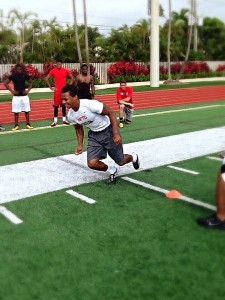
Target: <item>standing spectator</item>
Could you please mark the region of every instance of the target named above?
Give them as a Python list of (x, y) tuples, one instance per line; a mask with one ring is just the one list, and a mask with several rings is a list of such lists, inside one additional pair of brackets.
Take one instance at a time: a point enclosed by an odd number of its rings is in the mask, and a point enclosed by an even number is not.
[(90, 101), (87, 99), (79, 99), (77, 95), (77, 87), (73, 85), (65, 85), (62, 89), (62, 100), (69, 110), (68, 113), (68, 120), (74, 125), (76, 133), (78, 144), (77, 148), (75, 150), (75, 155), (80, 155), (83, 151), (83, 143), (84, 133), (83, 126), (89, 127), (88, 137), (87, 160), (88, 167), (95, 170), (106, 172), (109, 174), (109, 183), (115, 183), (116, 179), (117, 169), (116, 167), (105, 164), (102, 160), (106, 158), (108, 154), (113, 159), (115, 163), (121, 166), (132, 162), (134, 169), (139, 169), (139, 159), (137, 154), (129, 155), (131, 154), (124, 154), (123, 149), (122, 140), (119, 132), (115, 113), (110, 107), (96, 100)]
[(78, 98), (81, 99), (94, 99), (95, 93), (94, 78), (92, 75), (88, 75), (88, 65), (83, 63), (80, 69), (80, 74), (77, 75), (75, 79), (75, 85), (77, 86), (78, 90)]
[(116, 94), (117, 98), (117, 102), (119, 106), (119, 127), (123, 128), (123, 122), (127, 123), (125, 124), (130, 124), (132, 120), (133, 112), (133, 108), (134, 106), (132, 102), (133, 90), (131, 87), (128, 87), (126, 81), (125, 82), (124, 80), (120, 82), (120, 87), (117, 89)]
[[(7, 78), (4, 82), (5, 87), (10, 91), (13, 96), (12, 101), (12, 111), (14, 114), (15, 121), (15, 125), (13, 129), (11, 130), (15, 131), (19, 129), (19, 113), (23, 111), (25, 113), (26, 123), (26, 127), (29, 129), (33, 129), (33, 128), (30, 123), (29, 116), (29, 112), (31, 111), (30, 106), (30, 101), (28, 95), (28, 94), (31, 89), (33, 85), (33, 81), (32, 79), (27, 73), (24, 69), (24, 66), (20, 64), (16, 64), (15, 69), (15, 71), (10, 75)], [(14, 86), (13, 90), (9, 84), (12, 80)], [(29, 82), (29, 85), (26, 89), (26, 82)]]
[[(65, 105), (62, 104), (61, 97), (61, 90), (62, 88), (66, 83), (67, 78), (70, 78), (70, 83), (74, 82), (73, 81), (73, 77), (68, 69), (62, 67), (62, 61), (61, 63), (60, 61), (56, 63), (56, 65), (49, 73), (46, 77), (46, 82), (49, 87), (54, 93), (53, 101), (54, 113), (54, 119), (52, 125), (51, 123), (51, 127), (53, 127), (57, 126), (58, 118), (58, 110), (60, 105), (62, 108), (62, 123), (69, 126), (69, 122), (67, 122), (66, 117), (66, 109)], [(52, 77), (54, 78), (54, 83), (55, 87), (52, 87), (49, 80), (51, 76)]]
[(198, 218), (197, 221), (198, 225), (208, 228), (225, 230), (225, 154), (223, 151), (220, 155), (223, 160), (222, 164), (219, 171), (218, 172), (216, 188), (216, 206), (217, 208), (216, 213), (208, 217), (204, 218)]

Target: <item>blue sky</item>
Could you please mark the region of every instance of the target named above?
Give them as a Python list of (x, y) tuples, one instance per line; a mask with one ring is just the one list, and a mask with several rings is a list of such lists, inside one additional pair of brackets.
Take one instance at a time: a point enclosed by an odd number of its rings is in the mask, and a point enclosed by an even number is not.
[[(139, 20), (143, 18), (147, 19), (149, 17), (147, 13), (147, 0), (86, 0), (87, 12), (87, 20), (89, 25), (99, 27), (101, 33), (106, 33), (112, 28), (117, 28), (125, 24), (130, 26), (134, 24)], [(15, 8), (22, 12), (32, 11), (38, 14), (39, 19), (50, 19), (56, 16), (58, 21), (62, 24), (73, 23), (72, 4), (72, 0), (40, 0), (36, 1), (28, 0), (13, 0), (11, 1), (5, 1), (1, 4), (1, 8), (4, 12), (4, 16), (6, 17), (11, 8)], [(197, 12), (200, 17), (216, 17), (225, 22), (225, 0), (197, 0)], [(191, 2), (187, 0), (172, 0), (172, 9), (179, 12), (181, 8), (189, 8)], [(76, 0), (78, 23), (83, 23), (83, 0)], [(159, 2), (163, 7), (166, 14), (168, 10), (168, 0), (159, 0)]]

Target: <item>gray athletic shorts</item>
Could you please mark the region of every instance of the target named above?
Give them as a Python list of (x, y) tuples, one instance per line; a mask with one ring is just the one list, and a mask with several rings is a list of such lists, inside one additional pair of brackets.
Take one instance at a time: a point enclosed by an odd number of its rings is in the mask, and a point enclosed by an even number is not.
[(88, 159), (89, 160), (98, 158), (99, 159), (105, 159), (107, 156), (107, 154), (118, 164), (122, 162), (124, 160), (124, 156), (122, 143), (118, 145), (113, 142), (113, 139), (112, 128), (110, 124), (107, 128), (100, 132), (96, 132), (89, 130), (88, 135), (87, 160)]
[(133, 112), (134, 110), (130, 108), (130, 107), (125, 105), (124, 112), (124, 116), (125, 120), (132, 121)]

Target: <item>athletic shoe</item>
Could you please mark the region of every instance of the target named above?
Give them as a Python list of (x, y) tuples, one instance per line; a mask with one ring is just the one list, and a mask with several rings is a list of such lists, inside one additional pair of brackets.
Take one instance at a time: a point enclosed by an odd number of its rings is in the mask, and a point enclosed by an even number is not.
[(139, 169), (140, 165), (139, 158), (137, 154), (136, 155), (137, 159), (136, 157), (136, 161), (131, 162), (133, 163), (134, 170), (135, 168), (136, 170)]
[(63, 121), (63, 124), (68, 125), (70, 125), (70, 123), (66, 121)]
[(129, 120), (125, 120), (125, 124), (131, 124), (131, 121)]
[(57, 123), (55, 122), (54, 121), (51, 125), (51, 127), (53, 127), (57, 126)]
[(12, 128), (12, 132), (13, 131), (19, 130), (19, 126), (17, 125), (16, 124), (14, 128)]
[(214, 215), (204, 218), (198, 218), (197, 221), (198, 225), (199, 225), (206, 228), (218, 229), (225, 230), (225, 221), (221, 221), (220, 218), (219, 220), (216, 214), (212, 214)]
[(120, 128), (123, 128), (124, 126), (122, 122), (120, 122), (119, 125)]
[(35, 127), (33, 127), (29, 124), (26, 125), (27, 129), (33, 129)]
[(1, 126), (0, 127), (0, 132), (6, 131), (5, 130), (5, 128)]
[(117, 169), (116, 167), (116, 171), (112, 174), (110, 174), (108, 181), (109, 184), (115, 184), (116, 182)]

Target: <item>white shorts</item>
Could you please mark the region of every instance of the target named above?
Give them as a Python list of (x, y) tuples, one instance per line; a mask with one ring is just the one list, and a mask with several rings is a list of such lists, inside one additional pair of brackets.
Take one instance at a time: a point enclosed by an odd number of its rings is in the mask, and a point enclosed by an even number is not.
[(26, 96), (13, 96), (12, 101), (12, 112), (15, 113), (26, 112), (30, 112), (31, 108), (30, 110), (30, 103), (28, 95), (24, 95)]

